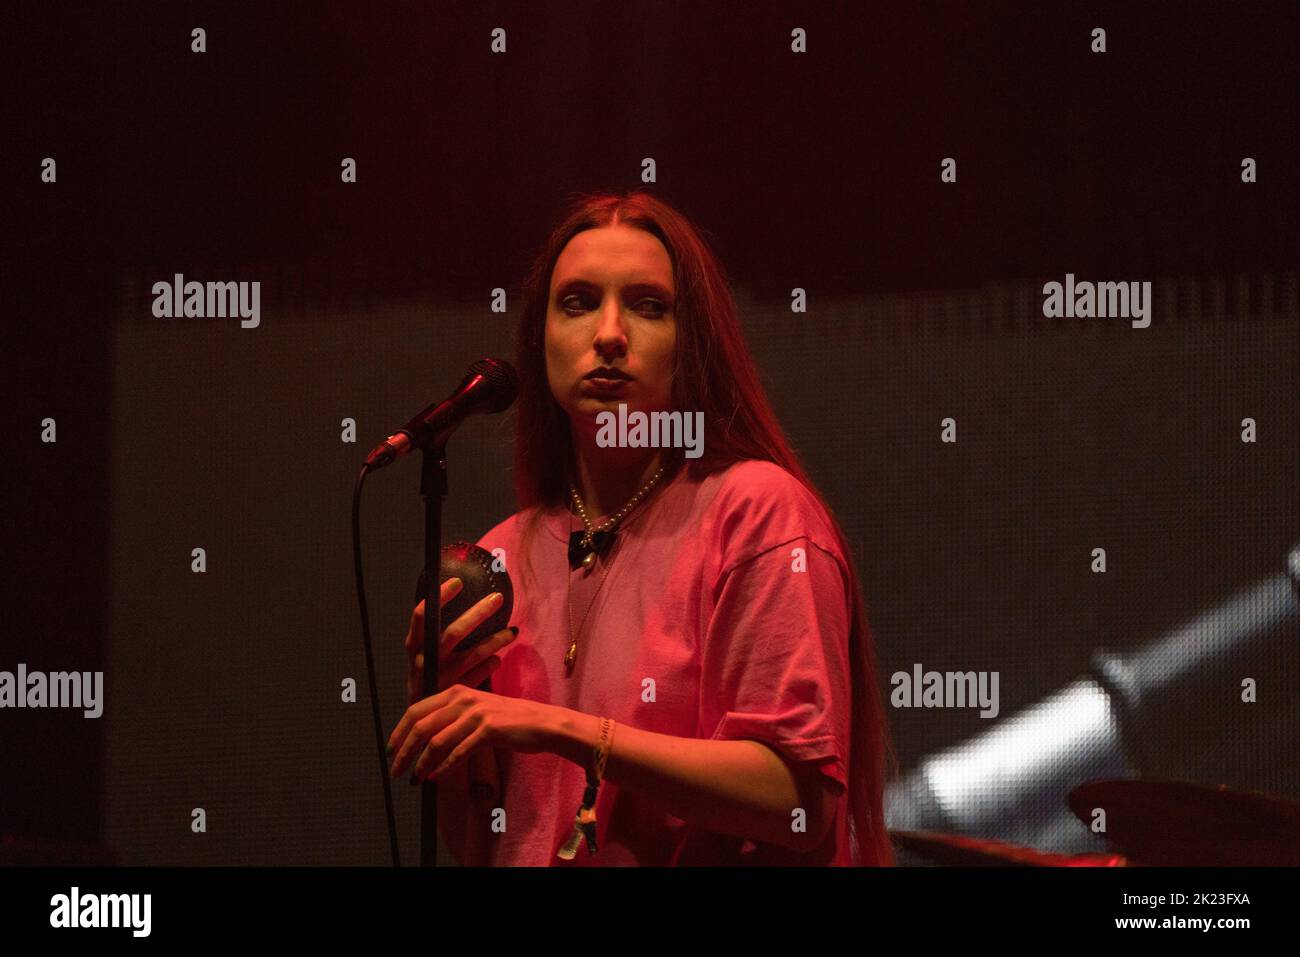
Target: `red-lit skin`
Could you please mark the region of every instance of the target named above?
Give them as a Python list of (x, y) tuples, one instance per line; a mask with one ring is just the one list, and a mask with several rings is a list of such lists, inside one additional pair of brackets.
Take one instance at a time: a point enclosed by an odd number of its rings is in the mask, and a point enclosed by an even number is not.
[[(598, 412), (616, 412), (620, 403), (628, 405), (628, 412), (670, 410), (676, 326), (673, 310), (674, 282), (671, 260), (659, 239), (641, 229), (619, 225), (577, 233), (561, 253), (552, 275), (545, 330), (546, 366), (552, 394), (569, 418), (581, 493), (588, 514), (594, 521), (620, 508), (656, 472), (662, 455), (659, 449), (598, 447)], [(613, 366), (633, 376), (633, 381), (605, 390), (583, 377), (597, 366)]]
[[(627, 403), (629, 412), (670, 409), (676, 328), (672, 312), (673, 280), (671, 261), (660, 240), (643, 230), (618, 225), (578, 232), (561, 253), (552, 276), (545, 331), (547, 372), (553, 396), (569, 417), (584, 503), (593, 521), (619, 508), (658, 469), (660, 450), (603, 448), (596, 445), (597, 413)], [(770, 747), (754, 740), (706, 740), (654, 733), (619, 723), (604, 779), (659, 800), (672, 815), (704, 828), (806, 852), (819, 845), (832, 824), (838, 785), (813, 768), (786, 762)], [(417, 779), (437, 779), (484, 745), (529, 753), (549, 750), (586, 768), (599, 738), (599, 717), (558, 706), (479, 691), (475, 685), (494, 668), (492, 654), (514, 639), (506, 630), (440, 668), (441, 692), (412, 704), (389, 738), (394, 778), (413, 768)], [(485, 599), (444, 630), (444, 655), (495, 610)], [(582, 380), (599, 364), (620, 367), (635, 378), (617, 389), (601, 390)], [(422, 669), (422, 603), (406, 637), (414, 673)], [(798, 806), (807, 811), (807, 832), (792, 832), (791, 811)], [(442, 681), (442, 667), (451, 668), (452, 677)], [(658, 284), (659, 291), (646, 291), (643, 284)], [(455, 593), (444, 587), (443, 604)]]

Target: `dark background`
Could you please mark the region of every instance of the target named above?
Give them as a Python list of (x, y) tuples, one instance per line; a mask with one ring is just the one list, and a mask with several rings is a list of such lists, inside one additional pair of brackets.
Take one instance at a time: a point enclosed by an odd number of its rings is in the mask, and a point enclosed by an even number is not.
[[(933, 4), (888, 11), (847, 5), (630, 3), (372, 9), (368, 6), (50, 5), (4, 14), (12, 83), (3, 170), (15, 203), (6, 273), (5, 409), (17, 483), (10, 495), (10, 599), (0, 668), (106, 670), (107, 714), (23, 711), (0, 714), (0, 835), (109, 845), (128, 863), (383, 863), (383, 806), (374, 774), (348, 534), (350, 488), (364, 451), (426, 403), (447, 393), (474, 357), (510, 353), (524, 269), (572, 190), (638, 187), (642, 157), (658, 161), (657, 192), (703, 227), (734, 281), (746, 330), (782, 421), (853, 541), (883, 670), (999, 670), (1003, 719), (1081, 674), (1094, 647), (1135, 648), (1248, 584), (1275, 573), (1300, 534), (1296, 176), (1297, 34), (1289, 5)], [(1294, 759), (1300, 668), (1295, 649), (1260, 679), (1261, 703), (1243, 715), (1230, 674), (1214, 700), (1187, 700), (1183, 737), (1167, 739), (1144, 772), (1300, 796)], [(366, 569), (387, 721), (401, 710), (401, 645), (421, 552), (416, 467), (373, 479), (365, 503)], [(455, 440), (446, 537), (476, 538), (511, 511), (507, 420), (476, 423)], [(1069, 272), (1084, 280), (1152, 280), (1156, 318), (1144, 331), (1121, 320), (1043, 320), (1041, 284)], [(262, 322), (152, 318), (150, 285), (179, 272), (193, 279), (262, 281)], [(890, 711), (904, 768), (987, 727), (972, 711)], [(399, 794), (407, 859), (414, 858), (414, 795)], [(942, 417), (958, 419), (958, 445), (938, 443)], [(358, 705), (339, 703), (340, 679), (362, 684)], [(208, 810), (209, 834), (190, 834), (189, 810)], [(809, 290), (808, 314), (787, 309), (794, 286)], [(1091, 548), (1108, 549), (1107, 575), (1089, 572)], [(507, 316), (487, 309), (494, 287), (509, 291)], [(208, 549), (208, 574), (189, 573), (194, 546)], [(1092, 27), (1108, 30), (1108, 53), (1089, 53)], [(1240, 183), (1242, 157), (1258, 160), (1259, 183)], [(794, 26), (809, 31), (806, 56), (788, 50)], [(357, 445), (339, 442), (341, 418), (357, 419)], [(357, 158), (358, 183), (339, 182), (342, 157)], [(944, 156), (958, 159), (958, 183), (939, 183)], [(39, 182), (44, 156), (58, 160), (58, 184)], [(58, 420), (58, 444), (38, 441), (45, 416)], [(1256, 445), (1239, 441), (1244, 416), (1260, 423)], [(489, 53), (490, 30), (507, 30), (507, 54)], [(208, 53), (190, 53), (192, 27), (206, 28)]]

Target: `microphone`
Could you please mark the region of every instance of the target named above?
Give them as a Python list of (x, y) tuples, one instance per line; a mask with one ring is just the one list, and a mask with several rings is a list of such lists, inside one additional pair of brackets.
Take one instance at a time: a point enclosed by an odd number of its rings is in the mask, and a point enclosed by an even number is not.
[(364, 462), (368, 470), (374, 471), (384, 467), (413, 450), (441, 446), (459, 426), (464, 418), (476, 414), (501, 412), (514, 401), (518, 393), (518, 374), (508, 362), (494, 358), (484, 358), (475, 361), (454, 393), (447, 399), (430, 405), (415, 416), (399, 431), (391, 435), (371, 451)]
[[(1096, 836), (1078, 822), (1067, 802), (1071, 789), (1086, 781), (1161, 774), (1160, 751), (1185, 745), (1190, 733), (1204, 728), (1207, 703), (1233, 701), (1241, 675), (1283, 675), (1300, 633), (1300, 546), (1298, 542), (1288, 553), (1285, 569), (1246, 587), (1138, 649), (1120, 653), (1096, 649), (1089, 673), (978, 735), (925, 757), (915, 769), (888, 786), (886, 819), (890, 830), (932, 830), (979, 836), (1066, 854), (1096, 850)], [(1258, 763), (1294, 753), (1294, 724), (1284, 704), (1269, 710), (1230, 722), (1231, 707), (1221, 703), (1210, 712), (1217, 733), (1196, 736), (1195, 756), (1182, 757), (1183, 776), (1221, 778), (1228, 769), (1240, 771), (1243, 757)], [(1252, 750), (1244, 754), (1238, 740), (1251, 733)], [(1288, 682), (1279, 677), (1280, 699), (1288, 693)]]
[[(441, 620), (444, 628), (493, 591), (502, 593), (503, 601), (497, 611), (482, 622), (454, 648), (456, 652), (465, 651), (506, 627), (513, 612), (514, 590), (510, 576), (494, 555), (477, 545), (466, 542), (455, 542), (443, 547), (440, 556), (439, 582), (444, 583), (452, 577), (459, 577), (463, 584), (461, 591), (442, 607)], [(472, 751), (467, 760), (471, 797), (480, 801), (494, 800), (501, 792), (501, 771), (495, 749)], [(428, 583), (426, 570), (421, 573), (416, 588), (415, 603), (424, 599)], [(479, 690), (493, 692), (491, 676), (480, 682)]]

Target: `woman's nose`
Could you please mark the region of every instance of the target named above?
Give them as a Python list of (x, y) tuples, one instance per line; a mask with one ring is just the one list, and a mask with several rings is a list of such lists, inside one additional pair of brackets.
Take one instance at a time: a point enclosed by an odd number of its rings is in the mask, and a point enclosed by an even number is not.
[(616, 301), (603, 306), (597, 327), (595, 339), (595, 345), (598, 352), (615, 351), (625, 351), (627, 342), (626, 331), (620, 304)]

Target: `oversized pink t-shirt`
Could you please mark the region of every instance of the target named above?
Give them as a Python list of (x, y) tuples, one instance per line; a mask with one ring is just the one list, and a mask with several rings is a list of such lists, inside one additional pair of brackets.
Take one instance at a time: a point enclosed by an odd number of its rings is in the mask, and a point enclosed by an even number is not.
[[(611, 549), (590, 572), (571, 570), (566, 556), (570, 533), (583, 527), (579, 519), (561, 507), (543, 511), (529, 546), (530, 578), (524, 578), (521, 533), (531, 508), (510, 517), (479, 539), (485, 550), (501, 549), (516, 592), (511, 623), (521, 629), (491, 680), (494, 693), (551, 703), (653, 732), (698, 739), (754, 739), (768, 744), (789, 760), (811, 762), (841, 785), (835, 822), (819, 849), (805, 854), (688, 825), (647, 796), (603, 782), (597, 805), (599, 853), (591, 856), (585, 844), (571, 863), (555, 852), (570, 838), (585, 785), (584, 768), (554, 754), (496, 751), (503, 792), (490, 801), (467, 799), (439, 813), (464, 812), (463, 863), (470, 866), (749, 865), (849, 865), (848, 792), (850, 697), (848, 646), (850, 612), (845, 565), (826, 514), (814, 497), (787, 470), (769, 462), (748, 459), (697, 482), (683, 469), (628, 516)], [(571, 675), (563, 667), (570, 626), (565, 584), (569, 584), (579, 652)]]

